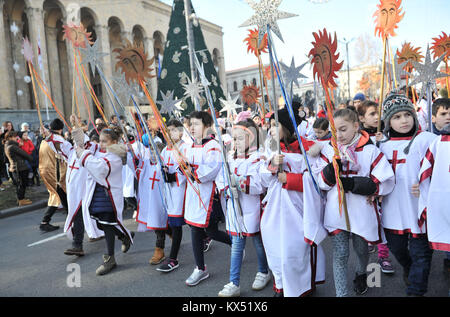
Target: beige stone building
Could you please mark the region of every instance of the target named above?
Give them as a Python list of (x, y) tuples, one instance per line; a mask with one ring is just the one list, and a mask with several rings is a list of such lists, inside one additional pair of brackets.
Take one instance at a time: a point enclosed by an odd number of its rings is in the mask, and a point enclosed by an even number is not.
[[(92, 35), (93, 40), (98, 40), (102, 51), (110, 54), (103, 58), (101, 65), (107, 79), (111, 78), (115, 73), (116, 54), (112, 51), (121, 45), (125, 39), (142, 43), (150, 57), (155, 56), (161, 58), (164, 52), (165, 40), (168, 29), (172, 7), (157, 0), (0, 0), (3, 17), (0, 21), (0, 121), (9, 120), (8, 116), (21, 112), (33, 114), (36, 123), (35, 104), (31, 82), (26, 78), (29, 74), (22, 52), (22, 38), (28, 37), (33, 47), (34, 55), (34, 64), (50, 91), (52, 98), (60, 111), (67, 117), (72, 113), (72, 100), (73, 76), (76, 71), (74, 60), (74, 49), (68, 41), (63, 39), (63, 27), (73, 15), (78, 18)], [(199, 19), (207, 47), (210, 51), (225, 92), (226, 92), (226, 82), (224, 61), (223, 34), (221, 27), (205, 20)], [(90, 81), (108, 117), (113, 114), (105, 84), (101, 80), (98, 74), (94, 75), (90, 72)], [(93, 117), (98, 115), (97, 110), (86, 90), (90, 112)], [(41, 109), (50, 103), (41, 92), (38, 98)], [(83, 97), (80, 91), (81, 84), (75, 80), (75, 88), (78, 93), (78, 101), (83, 103)], [(156, 78), (150, 82), (150, 93), (156, 98)], [(84, 118), (88, 118), (87, 107), (80, 107)], [(41, 64), (38, 59), (38, 43), (40, 41)], [(154, 67), (157, 72), (158, 62), (156, 58)]]

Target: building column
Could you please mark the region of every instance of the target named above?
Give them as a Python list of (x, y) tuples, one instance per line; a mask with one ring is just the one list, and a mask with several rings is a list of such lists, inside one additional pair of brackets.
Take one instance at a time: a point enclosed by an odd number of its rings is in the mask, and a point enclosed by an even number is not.
[[(22, 41), (23, 25), (23, 21), (12, 21), (18, 28), (19, 30), (17, 35), (10, 34), (11, 54), (13, 66), (18, 64), (18, 69), (14, 71), (15, 87), (11, 87), (16, 97), (17, 105), (13, 109), (21, 110), (33, 108), (35, 106), (31, 104), (32, 100), (30, 94), (31, 90), (30, 88), (30, 84), (27, 84), (24, 80), (25, 76), (29, 75), (28, 68), (22, 53), (23, 39)], [(21, 95), (17, 94), (21, 90)]]
[[(108, 53), (108, 55), (104, 56), (101, 62), (100, 66), (102, 70), (104, 75), (112, 86), (112, 79), (113, 73), (111, 61), (111, 51), (109, 39), (109, 29), (107, 25), (95, 25), (95, 30), (97, 37), (97, 41), (100, 41), (100, 48), (101, 52)], [(112, 96), (106, 83), (102, 79), (103, 104), (104, 112), (108, 119), (114, 113), (113, 106), (108, 95), (108, 94)]]
[[(44, 12), (42, 8), (42, 0), (40, 7), (29, 7), (25, 9), (26, 14), (28, 18), (29, 24), (29, 28), (30, 42), (33, 48), (34, 56), (33, 64), (37, 72), (45, 84), (51, 94), (51, 89), (49, 77), (48, 63), (47, 48), (46, 41), (44, 20), (43, 16)], [(46, 98), (45, 94), (39, 90), (39, 87), (36, 87), (39, 98), (39, 104), (42, 111), (45, 108)], [(39, 57), (38, 53), (39, 51), (38, 40), (40, 44), (41, 59), (39, 61)], [(52, 107), (50, 102), (48, 101), (50, 107)]]
[[(11, 82), (11, 68), (8, 64), (7, 51), (7, 44), (6, 46), (7, 39), (5, 30), (3, 10), (5, 0), (0, 0), (0, 12), (2, 13), (0, 16), (0, 42), (3, 42), (4, 44), (0, 46), (0, 74), (4, 74), (0, 78), (0, 109), (11, 108), (15, 105), (12, 104), (16, 101), (14, 96), (12, 93), (14, 88)], [(6, 31), (9, 32), (9, 30)]]
[[(156, 77), (150, 79), (149, 86), (150, 84), (150, 91), (151, 95), (155, 102), (156, 102), (158, 93), (157, 80), (157, 66), (156, 55), (155, 57), (155, 61), (153, 65), (152, 66), (153, 70), (152, 75), (155, 75)], [(144, 37), (144, 46), (149, 58), (152, 58), (154, 54), (154, 42), (153, 38), (148, 37)]]
[[(61, 79), (60, 68), (60, 64), (58, 50), (58, 44), (57, 40), (58, 30), (59, 29), (46, 26), (46, 43), (48, 50), (49, 79), (51, 84), (52, 98), (58, 108), (62, 111), (64, 110), (63, 92)], [(67, 116), (67, 112), (65, 115)]]

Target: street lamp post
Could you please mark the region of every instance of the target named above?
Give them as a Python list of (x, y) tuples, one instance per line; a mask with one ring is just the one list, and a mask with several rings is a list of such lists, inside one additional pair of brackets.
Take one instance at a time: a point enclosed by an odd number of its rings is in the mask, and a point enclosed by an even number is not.
[(343, 41), (338, 41), (340, 42), (346, 46), (347, 64), (347, 74), (348, 86), (347, 84), (348, 92), (348, 98), (351, 99), (350, 86), (350, 75), (349, 58), (349, 52), (348, 48), (350, 43), (356, 39), (354, 38), (353, 38), (349, 41), (346, 40), (346, 38), (343, 38)]

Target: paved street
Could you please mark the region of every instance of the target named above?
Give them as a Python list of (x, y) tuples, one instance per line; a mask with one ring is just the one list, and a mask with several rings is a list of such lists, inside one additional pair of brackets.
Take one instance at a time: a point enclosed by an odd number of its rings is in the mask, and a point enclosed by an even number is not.
[[(191, 248), (190, 229), (185, 225), (183, 239), (179, 256), (180, 268), (168, 274), (161, 273), (148, 263), (155, 245), (155, 234), (151, 232), (135, 234), (135, 243), (126, 255), (120, 252), (120, 242), (116, 242), (116, 260), (119, 266), (108, 275), (101, 277), (95, 276), (95, 270), (101, 263), (101, 256), (105, 249), (105, 241), (85, 242), (84, 248), (86, 255), (80, 258), (64, 255), (63, 251), (70, 246), (70, 241), (61, 233), (65, 218), (65, 214), (58, 212), (51, 223), (61, 226), (60, 230), (49, 233), (40, 233), (38, 226), (44, 210), (38, 210), (0, 220), (1, 255), (0, 260), (0, 296), (42, 296), (46, 297), (79, 296), (158, 297), (162, 296), (183, 297), (214, 297), (228, 281), (230, 250), (228, 246), (213, 242), (211, 248), (206, 254), (205, 258), (211, 277), (193, 288), (185, 285), (184, 281), (191, 273), (194, 267), (194, 261)], [(272, 285), (259, 292), (252, 291), (251, 287), (256, 271), (256, 256), (252, 242), (247, 240), (246, 255), (242, 269), (241, 286), (241, 295), (247, 297), (272, 297)], [(443, 272), (443, 252), (434, 252), (432, 268), (427, 296), (448, 296), (448, 282)], [(391, 276), (382, 275), (381, 288), (371, 288), (365, 296), (404, 296), (404, 287), (400, 266), (394, 259), (396, 273)], [(328, 238), (324, 243), (327, 260), (327, 280), (325, 284), (319, 285), (315, 297), (334, 296), (334, 287), (332, 275), (331, 246)], [(67, 268), (70, 263), (79, 264), (81, 271), (81, 287), (71, 287), (67, 286), (67, 279), (72, 271), (68, 272)], [(349, 262), (349, 286), (354, 275), (355, 259), (352, 253)], [(127, 211), (125, 225), (132, 230), (136, 230), (136, 224), (131, 217), (131, 213)], [(166, 253), (169, 253), (170, 239), (166, 239)], [(376, 254), (371, 254), (369, 262), (376, 262)]]

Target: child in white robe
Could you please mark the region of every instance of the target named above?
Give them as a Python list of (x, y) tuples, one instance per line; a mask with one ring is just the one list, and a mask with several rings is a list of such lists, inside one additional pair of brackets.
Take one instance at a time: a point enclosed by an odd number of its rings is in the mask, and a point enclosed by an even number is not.
[[(278, 111), (279, 123), (278, 128), (273, 114), (271, 118), (271, 133), (272, 138), (266, 151), (268, 160), (261, 166), (260, 175), (263, 186), (267, 188), (267, 193), (263, 201), (264, 209), (261, 219), (261, 233), (266, 253), (268, 263), (274, 278), (274, 289), (276, 297), (295, 297), (307, 295), (314, 291), (316, 284), (324, 282), (325, 276), (325, 267), (324, 256), (321, 246), (311, 245), (304, 240), (303, 199), (303, 175), (306, 171), (306, 167), (294, 129), (286, 109)], [(276, 152), (276, 142), (280, 142), (281, 155)], [(295, 121), (300, 121), (297, 112), (294, 108)], [(276, 139), (278, 129), (279, 140)], [(302, 138), (302, 143), (307, 143)]]
[(120, 134), (111, 129), (103, 129), (100, 135), (100, 149), (107, 152), (94, 154), (91, 150), (84, 150), (82, 146), (82, 142), (76, 141), (77, 145), (76, 152), (82, 167), (87, 169), (86, 191), (83, 201), (83, 209), (89, 210), (91, 217), (97, 221), (98, 228), (104, 230), (107, 249), (107, 254), (103, 255), (103, 263), (96, 271), (96, 275), (104, 275), (108, 273), (116, 267), (114, 244), (116, 236), (122, 241), (122, 252), (127, 252), (132, 244), (132, 234), (124, 227), (122, 215), (124, 202), (123, 197), (122, 166), (126, 164), (127, 152), (125, 145), (119, 144)]
[(184, 204), (184, 218), (186, 223), (190, 225), (191, 229), (191, 237), (196, 267), (193, 272), (186, 281), (187, 286), (194, 286), (210, 276), (204, 261), (204, 239), (206, 235), (214, 240), (227, 244), (231, 246), (231, 239), (226, 233), (218, 230), (218, 223), (222, 216), (222, 211), (221, 204), (218, 197), (217, 185), (215, 181), (222, 166), (222, 157), (220, 144), (211, 135), (211, 127), (213, 123), (211, 115), (203, 111), (196, 111), (190, 114), (190, 131), (195, 140), (191, 146), (186, 148), (186, 155), (185, 160), (188, 164), (192, 174), (192, 179), (188, 180)]
[(259, 151), (259, 136), (257, 127), (250, 118), (234, 125), (232, 132), (234, 150), (228, 161), (232, 179), (236, 187), (231, 190), (234, 197), (238, 199), (242, 214), (241, 216), (235, 202), (231, 197), (230, 191), (224, 168), (219, 174), (217, 182), (220, 190), (224, 192), (227, 199), (226, 218), (227, 232), (231, 235), (232, 245), (231, 251), (229, 283), (218, 293), (218, 297), (233, 297), (240, 296), (240, 275), (244, 251), (247, 237), (252, 237), (258, 260), (258, 270), (252, 286), (252, 290), (261, 290), (267, 285), (271, 278), (260, 233), (261, 199), (265, 190), (262, 186), (259, 176), (260, 165), (264, 162)]
[(430, 269), (432, 252), (429, 248), (425, 232), (420, 229), (417, 221), (419, 194), (419, 187), (418, 180), (420, 168), (420, 163), (432, 141), (437, 137), (431, 133), (420, 131), (417, 116), (412, 103), (404, 95), (390, 94), (383, 103), (383, 120), (385, 124), (384, 134), (387, 138), (379, 143), (380, 150), (384, 153), (391, 165), (395, 175), (396, 184), (394, 190), (382, 199), (382, 221), (388, 243), (389, 248), (403, 268), (404, 279), (407, 283), (406, 294), (411, 295), (424, 295), (427, 289), (427, 282)]
[(376, 195), (382, 196), (391, 192), (394, 186), (394, 174), (386, 158), (371, 141), (367, 132), (359, 130), (359, 122), (357, 113), (349, 109), (339, 109), (334, 115), (340, 160), (338, 160), (341, 181), (345, 192), (348, 220), (348, 225), (346, 212), (339, 209), (339, 199), (333, 160), (335, 153), (333, 147), (329, 144), (324, 147), (321, 154), (321, 159), (317, 162), (319, 170), (322, 170), (318, 178), (320, 188), (327, 191), (324, 219), (324, 226), (332, 237), (333, 247), (333, 264), (334, 278), (337, 297), (348, 296), (347, 277), (347, 266), (349, 254), (349, 241), (352, 236), (353, 248), (357, 255), (357, 267), (354, 281), (354, 289), (356, 293), (363, 294), (368, 290), (367, 283), (368, 243), (377, 244), (383, 241), (381, 222), (378, 207), (374, 200)]
[(186, 178), (179, 168), (178, 162), (181, 157), (177, 154), (185, 155), (185, 151), (186, 145), (182, 139), (184, 131), (182, 123), (176, 120), (170, 120), (167, 124), (168, 131), (176, 148), (169, 148), (168, 146), (160, 153), (164, 162), (164, 175), (167, 185), (167, 191), (168, 197), (166, 197), (167, 203), (168, 223), (172, 233), (172, 243), (169, 257), (165, 260), (157, 270), (165, 273), (170, 272), (179, 267), (178, 254), (182, 239), (184, 220), (183, 207), (186, 189)]

